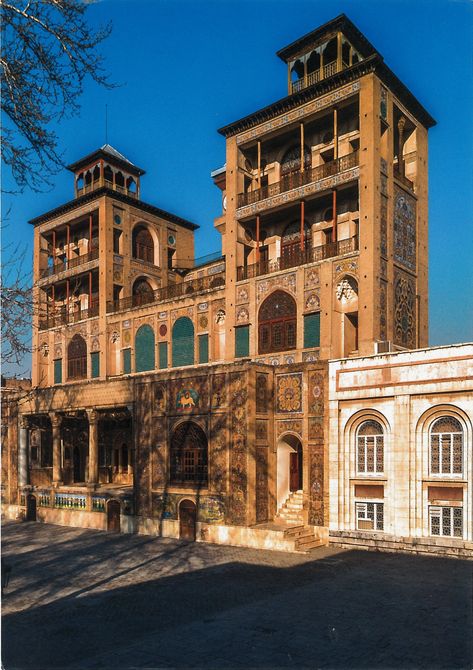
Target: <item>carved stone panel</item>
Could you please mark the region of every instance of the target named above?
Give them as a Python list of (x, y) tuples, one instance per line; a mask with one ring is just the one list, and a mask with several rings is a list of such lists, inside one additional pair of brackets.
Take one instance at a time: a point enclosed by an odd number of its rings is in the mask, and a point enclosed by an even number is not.
[(268, 451), (267, 447), (258, 447), (256, 453), (256, 520), (259, 524), (268, 520)]

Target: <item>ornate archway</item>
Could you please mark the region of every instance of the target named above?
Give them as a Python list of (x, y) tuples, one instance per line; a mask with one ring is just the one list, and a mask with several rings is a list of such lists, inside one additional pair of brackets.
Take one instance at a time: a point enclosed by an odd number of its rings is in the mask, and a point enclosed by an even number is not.
[(258, 353), (260, 354), (291, 350), (296, 347), (297, 323), (297, 307), (294, 298), (284, 291), (278, 290), (268, 296), (261, 306), (259, 311), (258, 328)]

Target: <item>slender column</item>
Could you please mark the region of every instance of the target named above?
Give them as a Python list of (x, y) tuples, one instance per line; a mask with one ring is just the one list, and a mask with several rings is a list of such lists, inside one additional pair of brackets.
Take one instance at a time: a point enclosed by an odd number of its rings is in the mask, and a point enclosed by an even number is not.
[(257, 174), (258, 188), (261, 188), (261, 142), (262, 141), (258, 140), (257, 145)]
[(304, 69), (304, 76), (303, 74), (304, 82), (304, 88), (308, 87), (307, 86), (307, 59), (304, 59), (303, 65)]
[[(92, 306), (92, 273), (90, 270), (88, 274), (89, 276), (89, 290), (88, 309), (90, 310)], [(89, 315), (90, 317), (90, 312)]]
[(305, 246), (305, 228), (304, 224), (305, 212), (305, 204), (304, 200), (301, 200), (300, 207), (300, 248), (303, 253)]
[(94, 410), (87, 410), (89, 425), (89, 450), (88, 473), (88, 484), (98, 484), (98, 413)]
[(337, 36), (337, 72), (340, 72), (342, 68), (342, 33), (338, 31)]
[(259, 262), (260, 258), (260, 215), (257, 215), (256, 218), (256, 261)]
[(404, 177), (404, 169), (403, 150), (404, 138), (403, 140), (404, 131), (406, 120), (404, 116), (401, 116), (398, 122), (399, 139), (398, 154), (398, 166), (400, 175)]
[(53, 284), (52, 287), (52, 308), (53, 318), (55, 315), (55, 284)]
[(129, 445), (128, 447), (128, 468), (127, 466), (128, 475), (133, 475), (133, 462), (132, 464), (133, 451), (131, 447)]
[(18, 483), (19, 487), (25, 486), (29, 483), (28, 472), (28, 421), (26, 417), (20, 416), (19, 419), (19, 439), (18, 462)]
[(333, 114), (333, 121), (334, 143), (334, 160), (338, 160), (339, 150), (338, 126), (338, 111), (336, 107), (334, 107)]
[(68, 321), (69, 316), (69, 312), (70, 304), (69, 305), (70, 297), (70, 281), (68, 278), (66, 281), (66, 317)]
[(105, 185), (104, 184), (104, 162), (102, 158), (100, 161), (100, 174), (101, 186)]
[(324, 77), (324, 69), (323, 71), (324, 60), (323, 53), (324, 55), (324, 50), (322, 47), (320, 50), (320, 71), (319, 69), (320, 74), (319, 77), (321, 81)]
[(333, 189), (332, 193), (333, 201), (332, 199), (333, 221), (333, 225), (332, 242), (337, 242), (337, 190)]
[(288, 93), (289, 95), (292, 94), (292, 90), (291, 71), (291, 66), (289, 62), (288, 64), (287, 76), (288, 78)]
[(67, 251), (66, 253), (67, 267), (69, 267), (70, 253), (70, 226), (69, 224), (66, 226), (67, 236), (66, 240), (67, 244)]
[(92, 249), (92, 245), (93, 225), (93, 219), (92, 212), (89, 216), (89, 242), (88, 249), (89, 253), (90, 253)]
[(52, 242), (53, 250), (52, 248), (53, 263), (53, 267), (55, 267), (56, 263), (56, 232), (57, 231), (53, 230), (52, 238)]
[(59, 485), (62, 481), (61, 462), (61, 427), (62, 419), (61, 415), (52, 412), (50, 415), (52, 430), (52, 440), (53, 462), (53, 471), (52, 476), (53, 484)]
[(305, 139), (304, 138), (304, 124), (302, 121), (300, 124), (300, 171), (303, 173), (305, 169), (305, 165), (304, 146)]

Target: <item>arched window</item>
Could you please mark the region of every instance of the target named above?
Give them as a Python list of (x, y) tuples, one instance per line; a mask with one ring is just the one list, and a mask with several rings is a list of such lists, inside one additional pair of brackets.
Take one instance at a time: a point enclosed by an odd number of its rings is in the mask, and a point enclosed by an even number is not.
[(68, 379), (82, 379), (87, 377), (87, 346), (85, 341), (81, 336), (77, 334), (71, 340), (68, 346), (67, 352), (68, 360)]
[(456, 418), (449, 416), (445, 416), (436, 420), (433, 424), (430, 431), (430, 468), (431, 474), (461, 475), (463, 470), (463, 432), (461, 424)]
[(171, 439), (170, 452), (170, 466), (171, 482), (177, 484), (194, 484), (203, 485), (207, 483), (208, 477), (208, 449), (206, 436), (202, 429), (196, 424), (189, 421), (179, 425), (174, 432)]
[(297, 313), (296, 302), (288, 293), (278, 290), (271, 294), (263, 303), (259, 312), (259, 339), (258, 350), (260, 354), (290, 350), (296, 348)]
[(172, 334), (172, 363), (173, 367), (189, 365), (194, 365), (194, 326), (190, 318), (186, 317), (179, 317), (173, 325)]
[(304, 251), (310, 248), (310, 228), (307, 222), (304, 222), (304, 229), (303, 233), (304, 237), (303, 244), (304, 252), (301, 248), (301, 228), (300, 221), (295, 221), (286, 226), (281, 237), (281, 268), (295, 267), (305, 261)]
[(137, 226), (133, 231), (133, 257), (150, 263), (154, 263), (154, 244), (150, 231), (144, 226)]
[(140, 278), (134, 283), (133, 288), (133, 306), (137, 306), (150, 303), (154, 301), (154, 292), (151, 286), (147, 280), (143, 278)]
[[(282, 177), (293, 172), (300, 171), (301, 165), (301, 150), (300, 145), (295, 145), (288, 150), (284, 155), (281, 161), (280, 171)], [(304, 148), (304, 166), (306, 170), (311, 167), (311, 152), (309, 147), (305, 145)]]
[(135, 338), (135, 372), (141, 372), (155, 369), (155, 337), (153, 329), (150, 325), (144, 324), (137, 330)]
[(381, 474), (384, 470), (384, 436), (383, 429), (379, 422), (373, 420), (369, 420), (362, 423), (357, 432), (357, 449), (356, 458), (357, 474)]

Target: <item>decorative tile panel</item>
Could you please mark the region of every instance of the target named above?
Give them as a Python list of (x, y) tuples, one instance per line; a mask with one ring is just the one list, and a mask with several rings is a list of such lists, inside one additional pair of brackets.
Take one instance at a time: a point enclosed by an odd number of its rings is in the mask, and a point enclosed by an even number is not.
[(413, 272), (416, 271), (416, 199), (395, 185), (394, 190), (394, 260)]
[(399, 271), (395, 272), (394, 287), (394, 343), (400, 346), (408, 348), (416, 348), (416, 282), (414, 278)]
[(320, 97), (301, 106), (296, 109), (275, 118), (252, 129), (239, 134), (236, 140), (239, 145), (261, 136), (274, 130), (285, 126), (325, 108), (329, 107), (351, 96), (360, 90), (360, 82), (356, 81), (346, 86), (340, 88), (336, 91)]
[(295, 373), (291, 374), (278, 375), (276, 379), (276, 411), (282, 413), (293, 413), (302, 412), (302, 373)]

